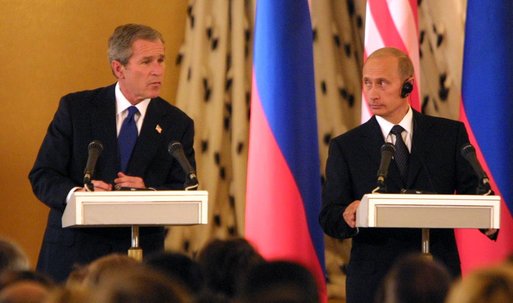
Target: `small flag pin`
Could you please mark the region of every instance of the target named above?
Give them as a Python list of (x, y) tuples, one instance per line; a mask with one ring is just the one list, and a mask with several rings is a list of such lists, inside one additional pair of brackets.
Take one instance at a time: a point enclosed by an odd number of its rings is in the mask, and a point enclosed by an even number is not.
[(162, 129), (160, 125), (158, 123), (155, 128), (156, 131), (160, 134), (162, 131)]

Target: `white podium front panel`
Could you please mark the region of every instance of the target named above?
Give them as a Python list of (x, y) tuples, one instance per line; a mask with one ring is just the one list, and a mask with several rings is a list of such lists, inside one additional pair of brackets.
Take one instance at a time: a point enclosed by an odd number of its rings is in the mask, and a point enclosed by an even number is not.
[(62, 227), (129, 226), (133, 225), (144, 226), (183, 225), (208, 224), (208, 192), (204, 191), (112, 191), (110, 192), (75, 192), (67, 206), (62, 218)]
[(361, 227), (419, 228), (500, 228), (500, 196), (464, 195), (436, 195), (414, 194), (367, 194), (363, 198), (357, 212), (356, 226)]

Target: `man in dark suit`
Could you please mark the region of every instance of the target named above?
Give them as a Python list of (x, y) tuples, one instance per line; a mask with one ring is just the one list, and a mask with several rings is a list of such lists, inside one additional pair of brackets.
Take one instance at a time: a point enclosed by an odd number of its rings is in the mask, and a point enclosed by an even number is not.
[[(363, 90), (367, 98), (369, 108), (374, 115), (369, 121), (331, 141), (326, 168), (326, 181), (323, 191), (323, 205), (319, 219), (322, 227), (326, 234), (339, 239), (352, 238), (352, 249), (347, 269), (346, 292), (348, 303), (363, 302), (373, 302), (377, 288), (388, 270), (397, 259), (411, 252), (418, 252), (421, 248), (421, 231), (417, 229), (405, 229), (355, 228), (356, 218), (356, 211), (362, 197), (376, 188), (377, 173), (380, 163), (381, 154), (380, 149), (385, 142), (396, 144), (396, 155), (389, 168), (386, 186), (389, 193), (399, 193), (403, 188), (441, 194), (475, 194), (478, 180), (474, 175), (471, 167), (460, 154), (461, 147), (468, 142), (468, 136), (462, 123), (455, 121), (423, 115), (412, 109), (408, 102), (408, 96), (413, 89), (414, 77), (413, 65), (405, 54), (395, 48), (383, 48), (370, 55), (363, 67)], [(453, 229), (433, 229), (430, 235), (430, 250), (434, 258), (445, 264), (454, 277), (461, 274), (459, 257)], [(398, 139), (405, 148), (405, 166), (401, 167), (398, 155)], [(400, 139), (391, 132), (395, 125), (400, 125)]]
[[(183, 112), (159, 97), (165, 68), (164, 42), (160, 33), (148, 26), (132, 24), (117, 27), (109, 40), (109, 58), (117, 83), (106, 87), (66, 95), (61, 100), (57, 111), (49, 127), (29, 177), (35, 195), (50, 208), (50, 212), (37, 267), (38, 271), (47, 273), (58, 281), (65, 280), (74, 265), (85, 264), (101, 256), (116, 252), (126, 253), (131, 243), (130, 228), (100, 228), (62, 229), (61, 217), (73, 191), (83, 191), (84, 170), (88, 157), (88, 144), (94, 140), (99, 140), (103, 146), (103, 151), (98, 160), (91, 183), (95, 191), (109, 191), (121, 188), (183, 189), (186, 174), (168, 152), (167, 147), (172, 140), (182, 142), (186, 157), (195, 166), (193, 144), (194, 128), (193, 121)], [(164, 249), (164, 228), (140, 228), (140, 245), (146, 254)], [(117, 146), (121, 143), (120, 133), (126, 132), (124, 124), (131, 124), (135, 145), (127, 151)], [(131, 123), (127, 123), (129, 115), (133, 115)], [(119, 156), (122, 149), (125, 156)]]

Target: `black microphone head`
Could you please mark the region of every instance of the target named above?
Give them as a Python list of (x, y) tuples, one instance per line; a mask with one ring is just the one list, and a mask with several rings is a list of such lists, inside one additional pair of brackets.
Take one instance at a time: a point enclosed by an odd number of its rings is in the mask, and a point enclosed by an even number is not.
[(103, 150), (103, 146), (101, 142), (98, 140), (94, 140), (89, 143), (88, 148), (88, 157), (86, 165), (84, 169), (84, 184), (88, 185), (92, 187), (92, 185), (90, 184), (92, 176), (93, 176), (96, 163), (100, 155)]
[(168, 146), (168, 151), (173, 157), (178, 150), (183, 150), (182, 144), (180, 142), (176, 141), (171, 141)]
[(476, 153), (475, 148), (469, 143), (467, 143), (463, 145), (461, 149), (461, 155), (466, 159), (468, 159), (469, 155), (475, 154)]
[(100, 154), (103, 150), (103, 146), (102, 143), (98, 140), (94, 140), (90, 142), (88, 146), (88, 151), (95, 150), (97, 150)]
[(395, 146), (391, 143), (387, 142), (383, 144), (381, 148), (381, 152), (388, 152), (393, 154), (391, 155), (394, 155), (396, 150)]

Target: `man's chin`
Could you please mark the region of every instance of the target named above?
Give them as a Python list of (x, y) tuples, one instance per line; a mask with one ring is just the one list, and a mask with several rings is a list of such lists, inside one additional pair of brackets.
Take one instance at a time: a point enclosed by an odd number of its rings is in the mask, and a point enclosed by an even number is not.
[(155, 98), (160, 96), (160, 87), (159, 89), (155, 89), (148, 92), (147, 97), (148, 98)]
[(383, 115), (385, 111), (384, 110), (383, 108), (370, 108), (370, 112), (374, 115), (378, 115), (379, 116)]

